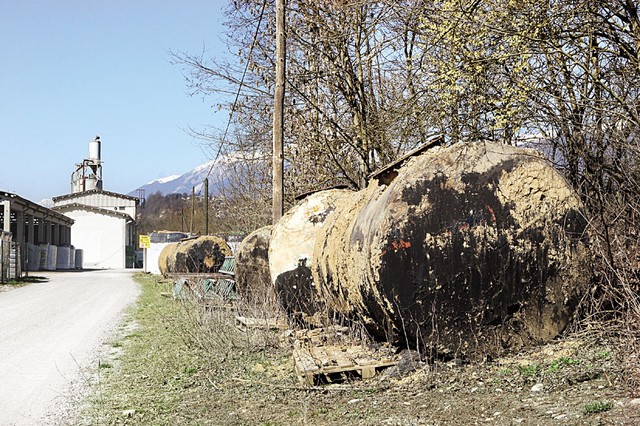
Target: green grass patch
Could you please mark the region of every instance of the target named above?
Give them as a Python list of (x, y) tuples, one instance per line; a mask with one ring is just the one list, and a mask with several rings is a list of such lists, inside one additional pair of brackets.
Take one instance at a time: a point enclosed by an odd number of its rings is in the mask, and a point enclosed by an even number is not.
[(136, 330), (129, 333), (126, 337), (111, 344), (112, 347), (122, 347), (124, 351), (115, 368), (108, 362), (101, 362), (99, 366), (100, 382), (90, 400), (90, 405), (83, 414), (83, 421), (90, 424), (119, 424), (125, 421), (129, 424), (185, 424), (190, 422), (182, 421), (180, 413), (184, 411), (183, 406), (190, 396), (190, 388), (201, 386), (204, 378), (198, 376), (198, 371), (207, 364), (207, 355), (196, 346), (186, 342), (184, 333), (179, 332), (176, 327), (185, 326), (183, 313), (180, 304), (160, 295), (160, 291), (167, 291), (170, 283), (159, 282), (154, 276), (138, 274), (134, 277), (141, 287), (141, 294), (137, 304), (127, 313), (127, 322), (137, 324)]
[[(111, 343), (111, 347), (122, 347), (122, 352), (108, 368), (106, 362), (98, 367), (99, 381), (80, 420), (80, 424), (174, 425), (237, 424), (288, 424), (289, 416), (301, 417), (301, 409), (287, 404), (286, 409), (273, 410), (264, 408), (270, 406), (281, 397), (277, 387), (295, 388), (299, 385), (291, 367), (290, 348), (282, 349), (279, 345), (279, 333), (270, 330), (242, 332), (235, 326), (236, 311), (207, 309), (196, 301), (177, 301), (161, 295), (171, 291), (171, 283), (151, 275), (137, 274), (135, 278), (142, 290), (137, 302), (129, 311), (119, 339)], [(301, 390), (300, 394), (304, 399), (308, 395)]]
[(557, 371), (561, 368), (565, 366), (577, 365), (580, 364), (580, 360), (568, 357), (561, 357), (551, 363), (547, 369), (547, 372), (552, 373), (558, 372)]
[(517, 367), (520, 374), (525, 377), (532, 377), (538, 374), (541, 370), (540, 365), (536, 364), (531, 364), (527, 365), (522, 365)]
[(595, 414), (605, 412), (610, 410), (613, 406), (612, 402), (608, 401), (604, 401), (606, 402), (596, 402), (590, 403), (585, 405), (584, 409), (584, 413), (589, 415), (590, 414)]

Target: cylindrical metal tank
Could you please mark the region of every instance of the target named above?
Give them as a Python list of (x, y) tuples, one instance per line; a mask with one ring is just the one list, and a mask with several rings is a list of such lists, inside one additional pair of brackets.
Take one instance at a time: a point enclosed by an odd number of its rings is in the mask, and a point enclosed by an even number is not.
[(251, 303), (258, 304), (263, 303), (271, 307), (277, 300), (275, 294), (274, 287), (271, 281), (269, 269), (269, 247), (272, 230), (272, 226), (266, 226), (251, 233), (243, 239), (238, 248), (235, 258), (235, 272), (236, 290), (243, 298)]
[(178, 247), (178, 241), (173, 243), (168, 243), (164, 245), (158, 257), (157, 264), (158, 262), (158, 268), (161, 274), (165, 276), (168, 274), (168, 260), (172, 255), (173, 251)]
[(58, 246), (57, 252), (57, 256), (56, 269), (61, 270), (69, 270), (70, 261), (69, 256), (70, 258), (71, 248), (68, 246)]
[(39, 246), (31, 243), (27, 243), (27, 257), (26, 261), (27, 265), (27, 271), (38, 271), (40, 267), (40, 261), (42, 252)]
[(79, 270), (83, 269), (83, 249), (76, 249), (75, 252), (75, 262), (74, 260), (75, 269)]
[(160, 269), (164, 275), (175, 273), (208, 273), (217, 272), (222, 265), (226, 256), (232, 256), (231, 250), (223, 238), (212, 236), (201, 236), (199, 237), (182, 241), (178, 243), (173, 243), (164, 248), (158, 261)]
[[(172, 243), (176, 243), (188, 237), (188, 234), (182, 232), (172, 231), (162, 231), (149, 234), (150, 238), (150, 246), (147, 250), (146, 259), (145, 272), (156, 274), (163, 274), (160, 268), (159, 263), (161, 254), (166, 246)], [(163, 268), (166, 267), (166, 257), (161, 261), (164, 262)]]
[(51, 271), (56, 270), (57, 260), (57, 246), (53, 245), (48, 245), (48, 251), (46, 261), (46, 265), (45, 269)]
[(320, 293), (332, 310), (363, 322), (373, 334), (380, 338), (412, 345), (423, 344), (445, 354), (487, 354), (509, 347), (552, 339), (564, 329), (587, 285), (588, 254), (584, 220), (579, 199), (562, 176), (534, 151), (488, 143), (470, 143), (426, 153), (411, 159), (399, 169), (397, 177), (387, 186), (373, 180), (369, 187), (336, 208), (318, 236), (312, 267)]
[(94, 139), (89, 142), (89, 156), (88, 158), (92, 160), (101, 160), (101, 146), (100, 137), (96, 136)]
[(354, 195), (352, 191), (339, 189), (332, 189), (311, 194), (293, 207), (273, 226), (268, 255), (269, 261), (269, 268), (272, 283), (275, 287), (276, 294), (283, 306), (293, 312), (299, 311), (312, 315), (324, 305), (317, 299), (311, 272), (311, 266), (314, 255), (314, 247), (318, 233), (327, 217), (341, 201)]

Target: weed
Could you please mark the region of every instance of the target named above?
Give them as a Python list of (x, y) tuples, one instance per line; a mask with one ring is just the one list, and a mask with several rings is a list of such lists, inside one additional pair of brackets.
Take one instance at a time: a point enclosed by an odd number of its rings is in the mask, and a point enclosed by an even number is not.
[(194, 374), (197, 370), (197, 368), (190, 366), (186, 367), (185, 367), (183, 371), (185, 374), (189, 376)]
[(608, 411), (612, 408), (613, 404), (609, 401), (605, 401), (607, 402), (597, 402), (586, 404), (584, 408), (584, 413), (587, 414), (593, 414), (600, 413)]
[(21, 287), (33, 283), (45, 282), (49, 280), (49, 278), (40, 276), (26, 276), (19, 278), (10, 280), (1, 284), (4, 285), (14, 287)]
[(498, 375), (503, 376), (509, 376), (513, 374), (513, 370), (512, 370), (508, 368), (503, 368), (498, 371)]
[(607, 350), (605, 350), (598, 353), (597, 356), (600, 359), (609, 359), (611, 356), (611, 352)]
[(524, 365), (518, 366), (518, 369), (519, 373), (525, 377), (532, 377), (538, 374), (540, 370), (540, 365), (536, 364), (530, 364), (528, 365)]
[[(250, 329), (243, 332), (236, 327), (237, 309), (206, 309), (198, 300), (190, 299), (176, 301), (161, 295), (170, 291), (172, 283), (159, 280), (154, 276), (140, 274), (135, 277), (142, 290), (137, 304), (131, 308), (126, 319), (129, 325), (135, 324), (135, 328), (128, 326), (122, 328), (123, 337), (111, 346), (127, 347), (119, 360), (117, 372), (101, 377), (100, 387), (96, 390), (82, 416), (93, 424), (118, 424), (123, 407), (145, 413), (143, 423), (129, 419), (135, 424), (201, 424), (200, 420), (218, 416), (220, 424), (226, 424), (230, 418), (237, 422), (238, 411), (232, 415), (225, 405), (212, 400), (208, 404), (212, 390), (217, 389), (219, 384), (231, 389), (234, 403), (245, 398), (246, 389), (258, 388), (239, 386), (236, 379), (249, 380), (246, 367), (258, 363), (280, 369), (291, 360), (279, 350), (279, 332), (270, 330)], [(278, 314), (257, 306), (241, 306), (243, 315), (250, 317), (272, 318)], [(296, 386), (295, 377), (287, 375), (281, 379), (285, 386)], [(283, 410), (279, 415), (297, 417), (301, 414), (295, 410), (289, 413)], [(277, 355), (266, 359), (266, 352)], [(99, 368), (110, 368), (105, 364), (101, 363)]]
[(99, 361), (98, 367), (100, 368), (98, 369), (106, 369), (114, 367), (109, 362)]
[(287, 415), (292, 418), (298, 417), (300, 415), (300, 411), (297, 409), (290, 409), (289, 411), (288, 409)]
[(580, 360), (575, 359), (568, 357), (561, 357), (554, 361), (553, 361), (547, 369), (547, 372), (552, 373), (557, 372), (562, 366), (576, 365), (580, 364)]

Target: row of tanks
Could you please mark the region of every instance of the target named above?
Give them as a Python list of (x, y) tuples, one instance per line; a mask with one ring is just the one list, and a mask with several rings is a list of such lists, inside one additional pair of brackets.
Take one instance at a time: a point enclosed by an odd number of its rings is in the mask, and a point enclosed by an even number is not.
[(428, 347), (445, 356), (483, 356), (529, 344), (545, 342), (557, 336), (566, 327), (587, 288), (590, 274), (586, 221), (582, 213), (580, 201), (568, 182), (537, 151), (499, 144), (480, 142), (435, 147), (409, 158), (373, 177), (366, 188), (359, 191), (333, 189), (310, 194), (285, 214), (275, 225), (257, 230), (244, 239), (236, 255), (236, 287), (246, 298), (276, 303), (312, 324), (338, 318), (363, 324), (374, 338), (403, 345)]

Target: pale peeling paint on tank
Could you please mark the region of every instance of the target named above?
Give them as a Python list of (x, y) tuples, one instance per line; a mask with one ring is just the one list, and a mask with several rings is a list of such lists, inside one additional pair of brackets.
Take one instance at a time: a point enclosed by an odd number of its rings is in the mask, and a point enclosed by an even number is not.
[(269, 263), (272, 282), (276, 283), (277, 277), (286, 272), (293, 271), (301, 265), (310, 268), (313, 257), (313, 250), (317, 233), (329, 213), (334, 210), (340, 199), (352, 193), (352, 191), (344, 190), (328, 190), (312, 194), (293, 207), (273, 226), (271, 244), (269, 250)]
[(498, 190), (496, 193), (503, 204), (509, 202), (513, 204), (512, 214), (523, 229), (539, 224), (541, 220), (558, 220), (563, 213), (571, 209), (580, 209), (580, 201), (577, 196), (559, 173), (547, 165), (541, 162), (526, 162), (519, 164), (510, 172), (504, 171), (500, 177)]
[(311, 267), (314, 257), (314, 249), (317, 237), (325, 221), (342, 201), (347, 198), (353, 196), (353, 191), (333, 189), (319, 192), (310, 195), (287, 212), (273, 227), (269, 251), (269, 268), (272, 282), (278, 299), (290, 312), (301, 312), (311, 317), (317, 310), (321, 309), (325, 302), (318, 299), (317, 295), (318, 291), (311, 274)]
[(275, 305), (276, 301), (276, 297), (269, 270), (269, 259), (268, 254), (272, 230), (272, 226), (266, 226), (255, 231), (246, 236), (241, 243), (236, 254), (235, 261), (235, 271), (236, 289), (245, 299), (252, 303), (263, 303), (267, 306)]

